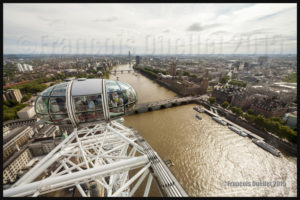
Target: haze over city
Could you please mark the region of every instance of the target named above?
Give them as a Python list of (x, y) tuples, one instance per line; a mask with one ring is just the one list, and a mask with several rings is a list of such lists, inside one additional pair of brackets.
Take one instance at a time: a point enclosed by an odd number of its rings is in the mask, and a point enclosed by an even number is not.
[(205, 3), (193, 4), (53, 4), (4, 4), (4, 54), (11, 54), (126, 54), (130, 49), (133, 54), (252, 54), (296, 54), (296, 4), (209, 4)]

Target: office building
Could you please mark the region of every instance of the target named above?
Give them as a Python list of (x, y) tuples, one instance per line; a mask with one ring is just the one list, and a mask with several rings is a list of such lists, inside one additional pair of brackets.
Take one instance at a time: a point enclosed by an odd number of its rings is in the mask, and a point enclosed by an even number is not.
[(20, 102), (21, 102), (22, 98), (22, 95), (19, 89), (9, 89), (6, 91), (4, 91), (4, 94), (7, 100), (14, 100)]
[(138, 66), (140, 63), (140, 56), (136, 56), (136, 65)]

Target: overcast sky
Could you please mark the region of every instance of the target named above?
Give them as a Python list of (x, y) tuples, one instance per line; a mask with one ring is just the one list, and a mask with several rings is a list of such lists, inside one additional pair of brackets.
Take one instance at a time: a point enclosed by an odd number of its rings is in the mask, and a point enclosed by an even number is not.
[(4, 53), (38, 54), (45, 53), (84, 54), (126, 54), (129, 50), (134, 54), (245, 54), (281, 54), (296, 53), (297, 38), (296, 33), (296, 4), (172, 4), (144, 4), (4, 4)]

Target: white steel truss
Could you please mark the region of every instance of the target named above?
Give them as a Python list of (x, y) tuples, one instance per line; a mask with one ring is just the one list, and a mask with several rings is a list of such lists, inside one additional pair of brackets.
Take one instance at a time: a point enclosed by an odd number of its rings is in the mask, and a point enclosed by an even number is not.
[[(144, 191), (144, 196), (148, 196), (153, 178), (151, 171), (151, 163), (141, 146), (136, 143), (137, 138), (133, 131), (114, 121), (109, 123), (98, 124), (91, 128), (76, 129), (47, 155), (41, 160), (27, 173), (22, 177), (10, 188), (3, 191), (4, 196), (37, 196), (42, 195), (65, 188), (76, 187), (81, 196), (133, 196), (136, 191), (148, 175), (148, 177)], [(89, 185), (96, 184), (96, 195), (82, 185)], [(41, 177), (47, 172), (51, 173), (43, 179)], [(129, 174), (130, 170), (134, 174), (130, 178)], [(135, 174), (134, 169), (139, 169)]]

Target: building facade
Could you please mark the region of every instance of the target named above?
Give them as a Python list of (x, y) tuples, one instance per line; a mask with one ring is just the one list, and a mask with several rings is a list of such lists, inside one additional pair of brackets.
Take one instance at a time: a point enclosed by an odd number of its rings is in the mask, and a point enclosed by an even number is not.
[[(225, 101), (228, 101), (230, 104), (232, 101), (234, 96), (239, 95), (244, 93), (245, 89), (246, 88), (237, 87), (233, 86), (223, 87), (215, 86), (212, 93), (212, 96), (216, 98), (217, 102), (222, 103)], [(236, 104), (236, 101), (235, 102)]]
[(266, 117), (282, 117), (286, 113), (288, 109), (288, 105), (287, 104), (276, 99), (268, 98), (264, 98), (262, 99), (255, 99), (251, 105), (250, 109), (252, 109), (253, 110), (255, 114), (261, 114), (265, 116)]
[(20, 120), (21, 119), (29, 119), (33, 118), (36, 114), (33, 106), (27, 106), (25, 107), (19, 111), (18, 110), (17, 114)]
[(12, 155), (13, 154), (21, 149), (28, 141), (34, 134), (32, 127), (28, 126), (23, 126), (16, 128), (11, 131), (4, 136), (3, 139), (3, 162), (7, 161)]
[(136, 56), (136, 65), (138, 66), (140, 63), (140, 56)]
[(14, 100), (20, 102), (21, 102), (22, 98), (22, 95), (19, 89), (9, 89), (6, 91), (4, 91), (4, 94), (7, 100)]

